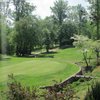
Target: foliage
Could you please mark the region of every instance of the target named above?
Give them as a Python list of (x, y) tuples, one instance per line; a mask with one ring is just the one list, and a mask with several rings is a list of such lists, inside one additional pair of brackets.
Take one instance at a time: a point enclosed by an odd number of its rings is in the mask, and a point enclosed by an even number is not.
[(77, 6), (78, 14), (79, 22), (78, 33), (79, 35), (82, 34), (83, 31), (82, 31), (85, 23), (87, 19), (86, 16), (87, 13), (84, 7), (81, 6), (83, 5), (79, 5)]
[(61, 32), (62, 28), (62, 24), (66, 21), (65, 20), (67, 17), (69, 9), (68, 2), (63, 0), (58, 0), (54, 2), (54, 6), (50, 8), (52, 9), (51, 10), (53, 14), (54, 24), (55, 24), (59, 27), (56, 27), (59, 29), (55, 32), (59, 35), (57, 35), (58, 37), (57, 38), (59, 42), (60, 47), (61, 45), (61, 41), (59, 39), (61, 38), (59, 38), (61, 34), (63, 35), (63, 33), (61, 33), (62, 31)]
[(92, 48), (96, 56), (96, 64), (99, 65), (100, 65), (100, 40), (95, 40), (97, 41), (93, 41), (92, 46)]
[(30, 54), (32, 50), (33, 46), (32, 47), (33, 43), (35, 45), (34, 41), (36, 37), (35, 38), (35, 33), (34, 29), (35, 27), (33, 19), (34, 19), (32, 13), (35, 8), (36, 7), (29, 4), (29, 3), (24, 0), (12, 0), (12, 2), (15, 8), (15, 11), (13, 12), (13, 16), (15, 19), (15, 27), (16, 33), (14, 39), (15, 39), (15, 43), (16, 55), (19, 56), (24, 56), (26, 54)]
[(45, 35), (45, 38), (44, 43), (46, 46), (46, 51), (48, 54), (49, 51), (51, 42), (50, 37), (50, 33), (48, 29), (44, 29), (43, 31)]
[(13, 75), (12, 73), (12, 75), (8, 75), (8, 76), (10, 80), (8, 83), (8, 91), (7, 91), (2, 95), (6, 95), (6, 99), (9, 100), (36, 100), (40, 99), (47, 100), (47, 99), (49, 100), (53, 99), (52, 100), (56, 99), (57, 100), (72, 100), (72, 98), (76, 98), (74, 96), (74, 92), (69, 84), (66, 88), (64, 88), (56, 84), (53, 85), (51, 89), (49, 88), (41, 94), (41, 92), (39, 95), (39, 90), (38, 92), (36, 88), (32, 89), (31, 89), (28, 87), (23, 87), (21, 83), (16, 81), (16, 80)]
[(6, 30), (6, 26), (7, 26), (5, 22), (5, 17), (1, 12), (0, 15), (0, 53), (1, 53), (5, 54), (6, 52), (6, 41), (7, 37), (5, 36), (7, 35), (6, 32), (7, 34)]
[(75, 36), (70, 38), (73, 39), (74, 39), (73, 45), (76, 47), (81, 48), (82, 49), (83, 57), (83, 58), (85, 62), (87, 67), (89, 67), (89, 62), (91, 62), (87, 59), (90, 58), (91, 58), (91, 54), (89, 56), (88, 53), (89, 49), (91, 53), (91, 47), (92, 40), (85, 36), (81, 35), (73, 35)]
[(35, 46), (37, 39), (36, 41), (37, 37), (36, 38), (37, 34), (36, 36), (36, 30), (34, 30), (36, 27), (36, 25), (33, 19), (32, 18), (34, 17), (26, 17), (28, 18), (21, 19), (17, 22), (16, 23), (16, 33), (15, 37), (16, 51), (16, 55), (19, 56), (24, 56), (26, 54), (30, 54), (33, 48), (33, 46)]
[[(86, 9), (87, 8), (85, 8), (80, 4), (79, 4), (75, 6), (70, 6), (69, 9), (68, 16), (66, 20), (66, 22), (70, 22), (71, 23), (77, 27), (76, 30), (77, 28), (77, 33), (78, 35), (82, 35), (87, 34), (87, 31), (89, 34), (90, 30), (87, 30), (86, 24), (89, 22), (88, 17), (88, 13)], [(90, 27), (89, 25), (88, 28)]]
[(77, 31), (78, 35), (80, 35), (84, 34), (86, 29), (85, 25), (87, 22), (87, 17), (88, 19), (87, 15), (88, 16), (87, 10), (80, 4), (79, 4), (75, 6), (71, 6), (69, 10), (68, 19), (66, 20), (68, 20), (72, 23), (76, 25), (78, 32)]
[(13, 75), (9, 75), (9, 77), (12, 81), (13, 82), (9, 82), (8, 85), (9, 90), (8, 91), (7, 96), (7, 100), (36, 100), (37, 96), (36, 93), (36, 89), (35, 88), (31, 90), (33, 91), (31, 91), (29, 87), (24, 87), (20, 84), (22, 83), (17, 82), (14, 78)]
[[(57, 31), (59, 30), (58, 27), (58, 25), (54, 23), (54, 20), (52, 16), (48, 17), (47, 17), (43, 20), (44, 22), (44, 28), (47, 28), (49, 31), (49, 37), (51, 41), (51, 47), (52, 47), (57, 44), (58, 39), (57, 41), (58, 37), (58, 35)], [(45, 39), (45, 36), (44, 37)]]
[[(80, 35), (76, 35), (73, 37), (71, 38), (74, 39), (74, 43), (73, 44), (74, 46), (82, 49), (83, 51), (83, 56), (85, 61), (88, 67), (88, 58), (91, 58), (93, 52), (96, 56), (96, 64), (99, 65), (100, 63), (99, 59), (100, 61), (100, 53), (99, 55), (100, 51), (100, 41), (98, 40), (93, 40), (88, 38), (88, 37)], [(88, 52), (92, 52), (90, 54), (90, 56)], [(88, 54), (87, 55), (87, 53), (88, 53)]]
[(68, 3), (66, 1), (62, 0), (58, 0), (54, 2), (54, 7), (51, 7), (52, 13), (53, 11), (53, 16), (56, 21), (59, 25), (61, 25), (66, 17), (67, 17)]
[[(42, 33), (41, 35), (42, 37), (42, 41), (43, 45), (47, 46), (46, 47), (46, 49), (47, 53), (49, 49), (54, 47), (56, 45), (57, 39), (57, 25), (54, 24), (52, 16), (48, 17), (47, 17), (43, 20), (42, 25), (42, 31), (41, 29)], [(41, 26), (40, 25), (40, 27), (41, 27)]]
[(95, 82), (97, 83), (93, 83), (90, 88), (89, 88), (87, 92), (84, 100), (99, 100), (100, 98), (100, 82)]
[(96, 27), (96, 39), (99, 40), (100, 38), (100, 0), (89, 0), (87, 1), (91, 4), (90, 8), (91, 14), (90, 18), (91, 20), (91, 24), (94, 24)]
[(1, 42), (1, 23), (0, 26), (0, 53), (2, 52), (1, 48), (2, 50), (1, 45), (2, 45)]
[(13, 18), (14, 16), (15, 21), (19, 21), (20, 19), (21, 18), (29, 16), (31, 16), (33, 11), (35, 10), (35, 6), (31, 5), (29, 5), (31, 4), (25, 1), (27, 0), (11, 0), (14, 6), (15, 10), (13, 13)]
[(91, 44), (92, 40), (87, 37), (88, 36), (79, 35), (75, 35), (72, 37), (70, 38), (75, 40), (74, 41), (73, 45), (79, 48), (85, 49), (84, 48), (88, 49), (89, 48), (89, 44)]
[(77, 30), (76, 26), (70, 23), (66, 23), (66, 21), (63, 25), (62, 23), (61, 29), (59, 31), (59, 35), (60, 47), (65, 46), (71, 46), (73, 42), (72, 38), (71, 40), (70, 38), (75, 34), (77, 34)]
[[(35, 48), (39, 48), (42, 49), (45, 45), (47, 49), (48, 48), (52, 48), (57, 45), (61, 46), (72, 45), (73, 40), (69, 38), (71, 37), (75, 34), (82, 34), (86, 35), (91, 38), (94, 38), (95, 36), (95, 31), (96, 29), (94, 27), (90, 26), (90, 23), (89, 16), (86, 10), (82, 5), (72, 6), (68, 6), (68, 2), (63, 0), (59, 0), (55, 1), (54, 6), (50, 8), (53, 14), (54, 15), (44, 18), (46, 19), (41, 19), (41, 18), (36, 16), (34, 17), (33, 11), (35, 10), (35, 6), (31, 4), (24, 0), (7, 0), (7, 2), (5, 2), (5, 6), (2, 7), (8, 11), (3, 12), (4, 9), (0, 9), (2, 14), (5, 15), (5, 19), (6, 21), (9, 17), (10, 20), (13, 20), (13, 24), (11, 27), (9, 23), (9, 27), (10, 31), (7, 29), (5, 30), (7, 34), (7, 37), (5, 38), (7, 41), (7, 45), (6, 50), (7, 48), (7, 54), (12, 54), (16, 53), (17, 56), (29, 55)], [(10, 9), (10, 4), (14, 6), (14, 10)], [(45, 34), (44, 30), (48, 30), (47, 34)], [(26, 42), (26, 38), (29, 36), (30, 40), (29, 38)], [(6, 22), (5, 23), (7, 26), (8, 24), (7, 22)], [(29, 48), (27, 45), (27, 44), (30, 46)], [(26, 53), (21, 53), (21, 52), (25, 52)], [(47, 41), (48, 43), (45, 42)], [(20, 52), (19, 54), (17, 53)], [(6, 9), (7, 7), (8, 9)], [(26, 52), (25, 50), (26, 48)], [(25, 28), (26, 27), (28, 28)], [(21, 46), (22, 45), (24, 46)]]
[(7, 27), (7, 37), (6, 35), (7, 39), (6, 38), (7, 42), (7, 46), (6, 50), (7, 50), (6, 54), (9, 55), (14, 55), (15, 51), (15, 41), (14, 40), (15, 30), (9, 27)]

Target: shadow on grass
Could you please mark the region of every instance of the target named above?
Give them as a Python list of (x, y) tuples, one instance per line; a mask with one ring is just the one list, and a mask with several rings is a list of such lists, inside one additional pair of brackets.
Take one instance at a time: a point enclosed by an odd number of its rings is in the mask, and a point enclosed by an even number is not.
[(50, 55), (42, 54), (31, 54), (33, 55), (29, 55), (28, 57), (39, 58), (54, 58), (54, 55)]
[(12, 59), (9, 57), (3, 57), (5, 58), (1, 58), (0, 61), (6, 61)]
[(54, 51), (49, 51), (51, 52), (46, 53), (48, 52), (44, 52), (37, 54), (33, 54), (21, 56), (18, 57), (20, 57), (33, 58), (54, 58), (54, 54), (58, 53)]
[(44, 52), (40, 54), (56, 54), (58, 52), (54, 51), (49, 51), (51, 52)]

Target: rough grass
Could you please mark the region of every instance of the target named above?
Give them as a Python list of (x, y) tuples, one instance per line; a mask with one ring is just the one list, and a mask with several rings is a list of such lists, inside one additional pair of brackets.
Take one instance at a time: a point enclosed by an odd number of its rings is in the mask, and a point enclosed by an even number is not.
[(58, 50), (57, 53), (53, 54), (45, 54), (46, 56), (51, 55), (55, 56), (53, 57), (55, 58), (31, 58), (11, 57), (7, 57), (9, 58), (2, 60), (4, 61), (0, 61), (0, 88), (3, 88), (5, 85), (7, 81), (7, 75), (13, 73), (15, 75), (16, 79), (20, 81), (23, 85), (31, 86), (35, 86), (37, 87), (47, 85), (51, 85), (53, 83), (52, 80), (56, 80), (58, 81), (63, 80), (67, 78), (76, 73), (79, 69), (79, 67), (78, 67), (74, 64), (75, 62), (80, 60), (82, 56), (81, 55), (80, 51), (75, 48), (72, 48), (68, 49)]
[(96, 67), (92, 73), (92, 75), (98, 77), (100, 80), (100, 66), (97, 67), (97, 69)]
[[(81, 99), (79, 100), (84, 100), (84, 98), (86, 94), (86, 92), (87, 92), (89, 87), (93, 84), (93, 82), (99, 81), (100, 83), (100, 66), (96, 67), (93, 71), (94, 72), (88, 73), (85, 75), (89, 75), (97, 78), (95, 79), (91, 79), (93, 80), (82, 82), (78, 82), (80, 81), (75, 82), (72, 84), (76, 93), (76, 97), (77, 96)], [(77, 100), (76, 98), (75, 100)]]

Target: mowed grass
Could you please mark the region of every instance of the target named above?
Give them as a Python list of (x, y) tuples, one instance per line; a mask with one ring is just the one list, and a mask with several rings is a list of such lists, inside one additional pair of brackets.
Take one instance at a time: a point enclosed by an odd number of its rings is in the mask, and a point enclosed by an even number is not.
[(23, 85), (30, 86), (34, 86), (38, 87), (46, 85), (50, 85), (53, 84), (53, 80), (57, 80), (58, 81), (62, 80), (62, 81), (79, 71), (79, 68), (76, 64), (75, 66), (75, 62), (80, 61), (78, 60), (82, 59), (82, 56), (79, 50), (75, 48), (72, 48), (68, 49), (58, 50), (57, 53), (53, 54), (46, 54), (48, 57), (48, 55), (52, 55), (55, 57), (53, 58), (33, 58), (15, 57), (11, 57), (2, 61), (0, 61), (0, 87), (3, 88), (8, 80), (8, 75), (12, 73), (13, 73), (17, 80), (21, 82)]

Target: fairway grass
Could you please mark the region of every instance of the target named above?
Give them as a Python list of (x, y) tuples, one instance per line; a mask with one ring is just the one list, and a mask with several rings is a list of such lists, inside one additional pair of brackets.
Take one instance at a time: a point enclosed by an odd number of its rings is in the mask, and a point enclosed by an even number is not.
[(81, 59), (81, 56), (79, 52), (76, 48), (69, 48), (71, 49), (58, 50), (56, 54), (49, 54), (47, 55), (52, 55), (55, 57), (53, 58), (31, 58), (11, 57), (2, 61), (0, 61), (0, 88), (2, 88), (6, 83), (8, 79), (8, 77), (7, 76), (12, 73), (13, 73), (17, 80), (21, 82), (23, 85), (30, 86), (34, 86), (38, 87), (42, 86), (49, 85), (53, 84), (53, 80), (57, 80), (59, 82), (61, 79), (62, 81), (79, 71), (79, 67), (77, 65), (73, 64), (80, 59)]

